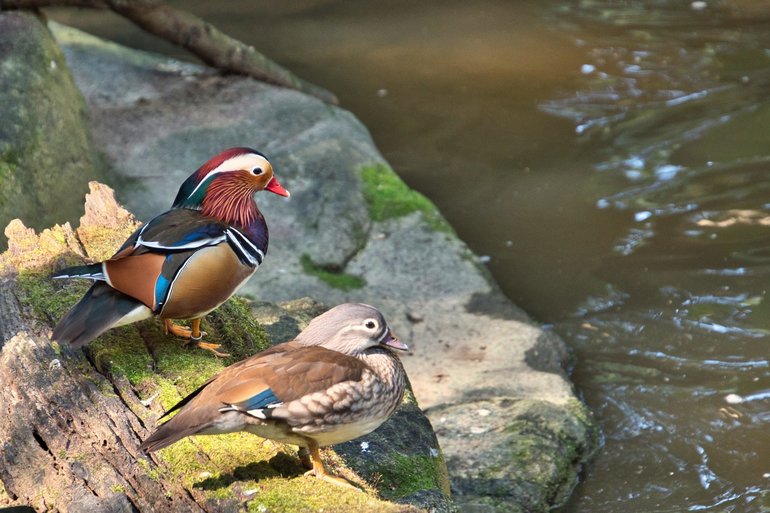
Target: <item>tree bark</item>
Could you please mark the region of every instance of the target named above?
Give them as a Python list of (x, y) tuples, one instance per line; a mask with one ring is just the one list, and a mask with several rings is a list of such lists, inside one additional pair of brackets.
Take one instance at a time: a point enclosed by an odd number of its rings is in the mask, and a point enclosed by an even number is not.
[[(17, 221), (8, 226), (9, 250), (0, 257), (0, 444), (0, 491), (0, 504), (26, 504), (40, 511), (55, 509), (62, 511), (180, 511), (199, 512), (205, 510), (179, 483), (151, 477), (136, 461), (146, 458), (136, 449), (147, 429), (141, 418), (133, 413), (123, 394), (89, 362), (82, 351), (74, 351), (51, 342), (48, 328), (35, 321), (20, 300), (19, 280), (27, 273), (39, 271), (56, 259), (70, 258), (83, 252), (76, 235), (68, 225), (44, 231), (40, 237)], [(96, 204), (111, 200), (111, 190), (105, 187), (95, 190)], [(90, 211), (90, 217), (96, 221), (116, 212), (108, 210)]]
[(225, 34), (198, 17), (165, 4), (157, 0), (0, 0), (0, 9), (34, 9), (52, 6), (65, 6), (110, 9), (126, 18), (144, 30), (186, 49), (210, 66), (229, 72), (246, 75), (265, 82), (301, 91), (335, 105), (339, 103), (335, 95), (324, 89), (305, 81), (269, 59), (254, 48)]

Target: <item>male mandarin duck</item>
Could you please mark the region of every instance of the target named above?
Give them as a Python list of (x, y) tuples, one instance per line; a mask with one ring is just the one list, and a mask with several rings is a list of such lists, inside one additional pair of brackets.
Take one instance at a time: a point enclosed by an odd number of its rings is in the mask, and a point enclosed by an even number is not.
[[(88, 278), (96, 281), (84, 296), (61, 320), (54, 330), (52, 338), (79, 348), (110, 328), (157, 316), (163, 319), (165, 332), (190, 339), (218, 356), (228, 356), (217, 351), (218, 345), (203, 342), (200, 327), (201, 318), (225, 302), (255, 271), (262, 262), (268, 247), (268, 227), (253, 198), (254, 192), (266, 190), (288, 198), (289, 192), (280, 185), (267, 158), (257, 151), (247, 148), (230, 148), (212, 158), (186, 179), (181, 186), (171, 209), (148, 222), (131, 235), (111, 259), (103, 262), (68, 268), (54, 274), (53, 278)], [(191, 320), (191, 329), (175, 325), (171, 319)]]
[(308, 450), (312, 469), (306, 473), (334, 483), (350, 486), (348, 482), (327, 472), (320, 458), (319, 447), (345, 442), (370, 433), (391, 416), (401, 402), (406, 382), (406, 374), (400, 361), (390, 349), (407, 350), (407, 346), (394, 337), (382, 314), (376, 308), (363, 304), (342, 304), (317, 317), (292, 341), (280, 344), (226, 368), (172, 408), (164, 416), (179, 409), (178, 414), (165, 423), (141, 444), (140, 449), (149, 452), (163, 448), (187, 436), (245, 431), (281, 442), (297, 445)]

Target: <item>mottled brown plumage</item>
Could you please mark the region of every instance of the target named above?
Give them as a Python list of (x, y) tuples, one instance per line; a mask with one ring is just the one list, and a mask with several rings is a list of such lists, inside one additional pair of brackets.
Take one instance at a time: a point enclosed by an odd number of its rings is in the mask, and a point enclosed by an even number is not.
[(390, 348), (405, 350), (405, 345), (393, 337), (381, 313), (369, 305), (345, 304), (334, 308), (318, 317), (293, 341), (282, 344), (228, 367), (169, 411), (180, 410), (178, 414), (162, 426), (142, 444), (142, 449), (149, 451), (157, 450), (189, 435), (246, 431), (282, 442), (295, 444), (309, 449), (315, 476), (337, 480), (326, 473), (318, 456), (318, 448), (350, 440), (373, 431), (393, 413), (401, 401), (407, 378), (400, 361)]

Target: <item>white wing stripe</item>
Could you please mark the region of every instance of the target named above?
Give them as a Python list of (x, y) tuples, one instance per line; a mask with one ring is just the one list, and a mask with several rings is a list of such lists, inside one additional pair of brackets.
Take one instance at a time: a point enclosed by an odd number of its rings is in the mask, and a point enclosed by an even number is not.
[(165, 245), (159, 242), (153, 241), (145, 241), (140, 238), (137, 240), (137, 244), (148, 248), (155, 249), (175, 250), (192, 249), (207, 246), (215, 245), (225, 241), (226, 237), (227, 236), (223, 235), (219, 237), (202, 239), (194, 241), (181, 245)]

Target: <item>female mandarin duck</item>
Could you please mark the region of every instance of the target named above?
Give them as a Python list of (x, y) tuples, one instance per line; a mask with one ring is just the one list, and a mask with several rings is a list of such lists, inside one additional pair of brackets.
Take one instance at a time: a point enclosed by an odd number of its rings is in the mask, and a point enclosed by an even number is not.
[[(171, 209), (139, 228), (108, 261), (69, 268), (56, 273), (53, 278), (88, 278), (96, 281), (82, 299), (67, 313), (54, 330), (52, 339), (80, 347), (110, 328), (138, 321), (155, 315), (163, 319), (165, 332), (188, 338), (219, 356), (228, 356), (217, 351), (218, 345), (203, 342), (200, 327), (201, 318), (225, 302), (255, 271), (262, 262), (268, 247), (268, 231), (266, 223), (253, 198), (255, 191), (266, 190), (288, 198), (289, 194), (276, 180), (272, 167), (264, 155), (250, 148), (233, 148), (224, 151), (204, 164), (182, 184)], [(175, 325), (171, 319), (191, 319), (191, 329)]]
[(187, 436), (247, 431), (267, 438), (308, 448), (312, 469), (308, 473), (337, 484), (350, 485), (344, 480), (328, 474), (320, 458), (319, 447), (345, 442), (369, 433), (389, 418), (401, 402), (406, 382), (406, 374), (398, 358), (390, 349), (408, 350), (407, 346), (394, 337), (381, 313), (373, 307), (362, 304), (342, 304), (317, 317), (292, 341), (278, 345), (226, 368), (167, 412), (181, 411), (151, 435), (139, 448), (146, 451), (161, 449)]

